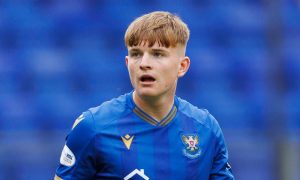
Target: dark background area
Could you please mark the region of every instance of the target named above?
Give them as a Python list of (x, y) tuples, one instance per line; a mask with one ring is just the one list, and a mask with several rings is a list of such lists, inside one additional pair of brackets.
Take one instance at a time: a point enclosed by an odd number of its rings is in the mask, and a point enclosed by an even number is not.
[(178, 14), (189, 26), (191, 34), (186, 54), (191, 58), (191, 70), (180, 80), (177, 95), (199, 107), (208, 109), (220, 123), (225, 135), (230, 155), (230, 160), (236, 179), (247, 180), (295, 180), (300, 178), (300, 4), (299, 0), (233, 0), (229, 1), (215, 0), (180, 0), (153, 1), (131, 0), (63, 0), (12, 0), (6, 1), (0, 0), (0, 179), (21, 180), (32, 180), (51, 179), (54, 175), (64, 143), (64, 139), (76, 118), (84, 111), (105, 101), (132, 90), (124, 60), (127, 53), (123, 39), (125, 31), (130, 22), (140, 15), (157, 10), (169, 11)]

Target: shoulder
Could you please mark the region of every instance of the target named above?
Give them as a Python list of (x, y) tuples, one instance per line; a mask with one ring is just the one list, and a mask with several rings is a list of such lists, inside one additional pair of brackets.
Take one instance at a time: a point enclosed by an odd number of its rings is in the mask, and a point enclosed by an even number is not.
[(217, 121), (210, 113), (207, 109), (201, 109), (184, 100), (180, 98), (176, 98), (178, 99), (178, 109), (181, 113), (190, 118), (195, 120), (195, 121), (213, 132), (215, 135), (218, 134), (220, 127)]
[(124, 116), (130, 112), (130, 109), (127, 104), (127, 98), (128, 94), (127, 94), (120, 96), (109, 101), (107, 101), (103, 103), (99, 106), (91, 108), (88, 110), (82, 113), (75, 121), (73, 125), (72, 130), (69, 134), (67, 138), (70, 140), (82, 139), (86, 140), (91, 139), (97, 134), (98, 134), (100, 130), (108, 125), (113, 121), (119, 118)]
[(102, 103), (102, 104), (96, 107), (90, 108), (88, 111), (91, 115), (94, 121), (94, 125), (98, 128), (97, 129), (105, 126), (109, 124), (113, 121), (120, 118), (126, 116), (129, 112), (130, 114), (131, 110), (128, 103), (128, 99), (130, 95), (131, 94), (125, 94), (118, 97)]

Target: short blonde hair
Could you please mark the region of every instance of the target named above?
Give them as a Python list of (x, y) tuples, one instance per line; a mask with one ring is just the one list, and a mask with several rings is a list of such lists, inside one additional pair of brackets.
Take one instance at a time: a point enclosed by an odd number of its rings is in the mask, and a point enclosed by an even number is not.
[(160, 11), (153, 12), (139, 17), (132, 22), (127, 29), (126, 33), (124, 38), (126, 47), (130, 47), (139, 45), (143, 42), (147, 42), (149, 47), (152, 47), (157, 41), (160, 46), (169, 47), (176, 47), (178, 43), (186, 46), (187, 42), (189, 38), (189, 30), (186, 24), (177, 16), (168, 12)]

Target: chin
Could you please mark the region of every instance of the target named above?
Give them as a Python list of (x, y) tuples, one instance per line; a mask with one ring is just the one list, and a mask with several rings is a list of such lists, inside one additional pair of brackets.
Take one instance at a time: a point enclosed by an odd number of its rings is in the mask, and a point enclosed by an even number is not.
[(148, 89), (142, 88), (144, 89), (136, 89), (136, 91), (139, 96), (148, 97), (154, 97), (159, 96), (159, 94), (156, 90), (155, 92), (155, 89)]

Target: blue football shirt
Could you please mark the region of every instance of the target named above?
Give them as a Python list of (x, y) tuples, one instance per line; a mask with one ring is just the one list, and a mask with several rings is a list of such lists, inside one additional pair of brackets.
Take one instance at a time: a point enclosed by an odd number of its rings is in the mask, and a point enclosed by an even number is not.
[(132, 93), (128, 93), (89, 110), (83, 113), (75, 122), (71, 131), (68, 135), (60, 159), (60, 163), (56, 171), (56, 179), (72, 180), (79, 179), (126, 179), (182, 180), (229, 179), (234, 179), (231, 169), (228, 163), (228, 154), (223, 135), (221, 130), (217, 122), (211, 114), (206, 110), (199, 109), (186, 101), (179, 98), (175, 97), (173, 106), (168, 115), (160, 121), (157, 121), (137, 107), (132, 98)]

